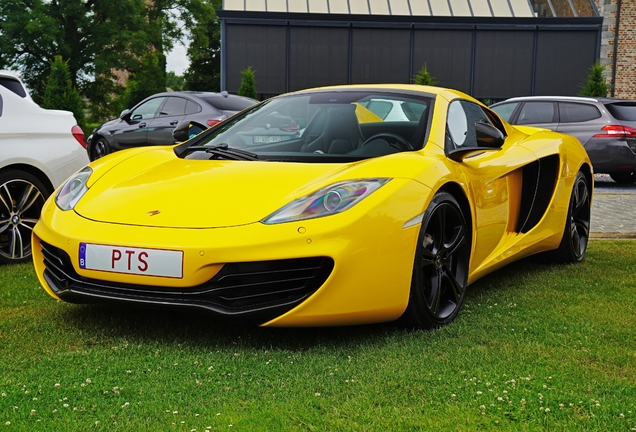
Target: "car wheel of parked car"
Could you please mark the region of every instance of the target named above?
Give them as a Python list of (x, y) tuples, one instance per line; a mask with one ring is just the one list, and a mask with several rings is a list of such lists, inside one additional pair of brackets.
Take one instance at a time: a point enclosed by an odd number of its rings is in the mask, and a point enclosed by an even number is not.
[(110, 148), (108, 142), (103, 138), (99, 138), (95, 143), (91, 152), (90, 157), (91, 161), (98, 159), (110, 153)]
[(619, 183), (628, 184), (636, 182), (636, 172), (622, 172), (620, 173), (611, 173), (609, 174), (612, 179), (616, 182)]
[(18, 263), (30, 260), (31, 256), (31, 233), (40, 216), (41, 209), (49, 193), (45, 186), (35, 177), (28, 173), (15, 170), (8, 170), (0, 174), (0, 263)]
[(438, 192), (433, 198), (423, 217), (415, 258), (409, 303), (401, 319), (408, 327), (427, 328), (434, 328), (451, 322), (458, 313), (464, 299), (467, 285), (470, 249), (469, 231), (460, 207), (453, 196), (445, 192)]
[(590, 190), (587, 179), (583, 173), (579, 172), (575, 180), (570, 200), (567, 218), (561, 243), (558, 249), (554, 252), (553, 257), (556, 261), (564, 263), (573, 263), (582, 261), (586, 251), (589, 238), (591, 211), (591, 199)]

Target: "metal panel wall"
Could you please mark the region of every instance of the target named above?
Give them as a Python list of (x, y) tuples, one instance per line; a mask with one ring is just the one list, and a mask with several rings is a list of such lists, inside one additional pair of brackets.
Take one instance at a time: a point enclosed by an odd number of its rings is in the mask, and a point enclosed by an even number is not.
[(416, 29), (414, 36), (413, 76), (425, 65), (430, 74), (438, 81), (438, 85), (466, 92), (471, 92), (471, 71), (473, 36), (473, 30), (438, 30)]
[(409, 72), (410, 58), (410, 30), (402, 29), (373, 29), (353, 28), (352, 55), (352, 83), (402, 83), (409, 82), (410, 76)]

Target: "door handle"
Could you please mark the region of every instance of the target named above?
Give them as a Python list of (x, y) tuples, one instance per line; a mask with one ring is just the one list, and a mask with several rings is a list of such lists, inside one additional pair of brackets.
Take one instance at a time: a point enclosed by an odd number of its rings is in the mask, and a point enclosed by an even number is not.
[(141, 122), (138, 126), (139, 128), (143, 128), (146, 127), (146, 123), (144, 121), (142, 124)]
[(171, 125), (177, 125), (178, 123), (178, 122), (176, 119), (175, 121), (171, 121), (170, 124)]

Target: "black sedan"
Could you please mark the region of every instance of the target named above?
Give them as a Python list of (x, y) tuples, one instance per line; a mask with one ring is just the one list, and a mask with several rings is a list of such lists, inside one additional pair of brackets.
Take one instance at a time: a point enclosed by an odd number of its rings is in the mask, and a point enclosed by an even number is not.
[(153, 95), (142, 101), (130, 110), (124, 110), (118, 119), (109, 121), (96, 128), (87, 140), (87, 148), (90, 160), (95, 160), (109, 153), (128, 148), (149, 145), (168, 145), (176, 143), (172, 133), (177, 125), (184, 120), (188, 120), (206, 127), (211, 127), (228, 117), (256, 103), (253, 99), (229, 94), (225, 92), (220, 93), (204, 92), (165, 92)]

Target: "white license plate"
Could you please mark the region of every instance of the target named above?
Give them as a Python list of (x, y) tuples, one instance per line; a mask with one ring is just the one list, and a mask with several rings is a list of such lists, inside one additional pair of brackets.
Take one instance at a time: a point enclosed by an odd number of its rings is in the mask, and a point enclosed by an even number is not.
[(254, 139), (254, 143), (275, 143), (283, 141), (281, 136), (254, 136), (253, 139)]
[(127, 247), (80, 243), (79, 248), (79, 267), (85, 269), (109, 272), (176, 278), (183, 278), (183, 251)]

